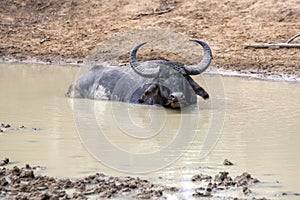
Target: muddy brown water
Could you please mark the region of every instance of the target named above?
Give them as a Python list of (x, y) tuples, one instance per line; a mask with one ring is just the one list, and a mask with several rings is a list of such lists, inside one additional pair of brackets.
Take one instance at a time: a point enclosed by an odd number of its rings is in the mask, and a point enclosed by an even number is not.
[[(140, 106), (114, 102), (82, 100), (71, 100), (63, 96), (69, 85), (80, 74), (87, 70), (82, 68), (21, 64), (0, 64), (0, 122), (9, 123), (13, 128), (0, 134), (0, 158), (9, 157), (12, 162), (8, 167), (15, 165), (23, 166), (27, 163), (46, 167), (36, 173), (60, 177), (80, 177), (100, 172), (110, 175), (119, 176), (129, 175), (142, 177), (158, 183), (183, 188), (182, 197), (189, 197), (193, 191), (200, 183), (191, 182), (191, 177), (199, 172), (213, 176), (220, 171), (228, 171), (233, 178), (247, 171), (262, 182), (251, 187), (254, 196), (276, 199), (298, 199), (293, 193), (300, 193), (300, 153), (299, 149), (300, 143), (300, 83), (271, 81), (234, 77), (224, 77), (206, 74), (195, 79), (210, 90), (211, 98), (208, 102), (200, 99), (198, 104), (183, 111), (172, 111), (158, 107)], [(222, 196), (236, 196), (245, 197), (239, 189), (233, 189), (222, 193)], [(101, 137), (93, 135), (93, 123), (100, 127)], [(223, 166), (222, 161), (226, 158), (233, 162), (234, 166)], [(97, 142), (97, 139), (102, 139), (113, 145), (108, 147), (106, 143)], [(92, 113), (82, 111), (85, 107), (92, 108)], [(22, 129), (16, 130), (21, 126), (26, 126)]]

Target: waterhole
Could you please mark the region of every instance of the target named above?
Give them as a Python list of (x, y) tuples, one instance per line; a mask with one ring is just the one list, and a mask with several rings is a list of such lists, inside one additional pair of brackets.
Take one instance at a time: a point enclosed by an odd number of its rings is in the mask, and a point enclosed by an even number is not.
[[(198, 173), (205, 173), (213, 176), (220, 171), (228, 171), (233, 177), (248, 172), (262, 182), (251, 188), (258, 197), (297, 199), (297, 196), (282, 196), (283, 193), (299, 193), (300, 179), (300, 133), (300, 84), (296, 83), (277, 81), (268, 81), (253, 79), (233, 77), (222, 77), (214, 75), (205, 74), (206, 84), (200, 76), (194, 79), (209, 90), (211, 83), (221, 80), (223, 94), (219, 95), (216, 91), (210, 90), (211, 99), (206, 101), (199, 98), (198, 104), (189, 108), (188, 112), (175, 111), (153, 106), (128, 105), (123, 103), (74, 99), (74, 101), (64, 96), (70, 83), (76, 79), (78, 74), (85, 70), (81, 68), (22, 64), (0, 64), (0, 122), (10, 124), (12, 128), (0, 133), (0, 160), (7, 156), (12, 161), (12, 165), (24, 166), (27, 162), (31, 165), (46, 167), (37, 173), (59, 177), (80, 177), (100, 172), (110, 175), (119, 176), (129, 175), (140, 176), (155, 182), (179, 187), (190, 194), (197, 185), (190, 180), (192, 176)], [(109, 155), (102, 161), (85, 145), (82, 130), (87, 130), (85, 136), (89, 136), (90, 127), (84, 127), (85, 122), (90, 122), (89, 115), (80, 115), (82, 124), (78, 124), (78, 116), (74, 110), (74, 104), (79, 105), (88, 101), (93, 107), (93, 114), (95, 122), (100, 125), (105, 139), (122, 150), (133, 155), (139, 154), (153, 153), (153, 162), (167, 161), (167, 163), (150, 172), (138, 174), (124, 172), (122, 169), (129, 169), (134, 161), (125, 163), (121, 162), (124, 156), (113, 153), (108, 149), (100, 146), (96, 149), (102, 154)], [(215, 122), (213, 112), (220, 112), (224, 114), (217, 123), (221, 125), (217, 131), (215, 143), (204, 156), (200, 152), (211, 128)], [(174, 139), (177, 130), (183, 127), (181, 135), (186, 132), (186, 137), (181, 137), (182, 141), (188, 138), (186, 145), (170, 149), (164, 153), (164, 159), (157, 158), (158, 154), (154, 154), (170, 144)], [(141, 136), (128, 125), (128, 120), (141, 131), (143, 127), (149, 127)], [(234, 166), (223, 166), (223, 159), (228, 159), (233, 162)], [(222, 105), (211, 102), (216, 98)], [(199, 118), (192, 117), (196, 113)], [(188, 127), (185, 123), (191, 123)]]

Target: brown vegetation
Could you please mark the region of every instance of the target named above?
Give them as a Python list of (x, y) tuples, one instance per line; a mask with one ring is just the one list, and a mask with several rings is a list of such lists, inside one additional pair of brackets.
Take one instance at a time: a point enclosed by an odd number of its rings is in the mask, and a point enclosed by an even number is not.
[[(155, 0), (151, 1), (141, 0), (112, 1), (106, 0), (97, 1), (93, 0), (72, 0), (68, 1), (50, 0), (25, 0), (19, 1), (0, 1), (0, 57), (4, 60), (12, 59), (53, 62), (57, 61), (72, 62), (81, 62), (97, 44), (108, 39), (119, 33), (139, 28), (157, 27), (166, 28), (183, 33), (192, 38), (202, 39), (208, 42), (213, 49), (215, 65), (219, 68), (256, 73), (273, 74), (283, 74), (300, 76), (300, 48), (245, 49), (245, 44), (268, 43), (280, 43), (285, 42), (294, 35), (300, 32), (300, 0), (289, 1), (279, 0), (247, 0), (243, 1), (233, 0)], [(300, 43), (300, 36), (293, 41), (293, 43)]]

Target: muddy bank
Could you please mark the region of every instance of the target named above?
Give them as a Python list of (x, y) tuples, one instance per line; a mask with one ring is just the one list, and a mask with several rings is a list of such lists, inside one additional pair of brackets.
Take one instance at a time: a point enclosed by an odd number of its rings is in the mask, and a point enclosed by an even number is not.
[(159, 185), (155, 185), (146, 180), (130, 177), (113, 177), (98, 173), (97, 174), (74, 180), (66, 178), (67, 179), (57, 179), (53, 177), (34, 175), (34, 167), (27, 165), (21, 168), (15, 166), (11, 169), (6, 169), (4, 168), (0, 169), (0, 176), (1, 174), (0, 182), (1, 186), (0, 197), (4, 197), (7, 199), (87, 199), (88, 197), (101, 198), (122, 197), (120, 196), (131, 197), (137, 199), (147, 199), (151, 198), (154, 199), (162, 197), (166, 193), (175, 192), (179, 190), (176, 188)]
[[(299, 48), (276, 48), (262, 49), (244, 48), (249, 44), (272, 43), (280, 43), (285, 42), (300, 31), (300, 14), (299, 1), (289, 1), (291, 2), (266, 0), (253, 1), (249, 0), (245, 1), (201, 1), (201, 6), (198, 1), (175, 0), (133, 1), (112, 2), (107, 0), (99, 2), (94, 0), (90, 1), (80, 1), (62, 2), (57, 0), (47, 1), (43, 0), (35, 1), (24, 0), (26, 1), (1, 1), (0, 6), (0, 60), (5, 61), (38, 62), (53, 64), (81, 64), (84, 60), (98, 44), (111, 38), (118, 34), (135, 29), (156, 28), (169, 29), (186, 35), (191, 38), (203, 39), (209, 43), (213, 50), (215, 68), (221, 70), (238, 72), (244, 74), (255, 74), (273, 76), (300, 77), (300, 71)], [(300, 36), (293, 41), (293, 43), (300, 43)]]
[[(9, 163), (9, 159), (6, 158), (1, 161), (0, 176), (0, 198), (11, 199), (79, 199), (100, 198), (104, 199), (115, 198), (146, 199), (165, 199), (173, 197), (179, 197), (182, 192), (181, 188), (165, 186), (165, 185), (151, 183), (150, 181), (135, 177), (126, 176), (124, 177), (114, 177), (99, 173), (81, 178), (75, 179), (68, 178), (60, 179), (53, 177), (41, 175), (36, 175), (35, 171), (43, 169), (41, 166), (33, 167), (28, 164), (23, 167), (13, 166)], [(228, 172), (219, 172), (214, 179), (210, 175), (197, 174), (190, 179), (194, 182), (206, 181), (206, 186), (195, 189), (192, 195), (195, 198), (208, 199), (212, 197), (221, 198), (222, 192), (217, 192), (241, 188), (245, 195), (256, 199), (252, 193), (249, 187), (259, 182), (259, 181), (246, 172), (235, 178), (231, 178)], [(230, 197), (227, 199), (244, 199), (238, 198)], [(180, 199), (184, 199), (182, 196)]]

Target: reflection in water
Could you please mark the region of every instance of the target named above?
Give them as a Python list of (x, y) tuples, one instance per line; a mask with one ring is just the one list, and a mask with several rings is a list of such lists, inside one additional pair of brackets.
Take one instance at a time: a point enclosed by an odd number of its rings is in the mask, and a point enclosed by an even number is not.
[[(133, 105), (116, 102), (100, 102), (83, 99), (72, 99), (75, 120), (78, 132), (83, 143), (87, 150), (98, 160), (111, 168), (129, 173), (144, 173), (159, 170), (171, 164), (181, 156), (188, 148), (191, 145), (196, 134), (202, 134), (198, 127), (200, 117), (197, 105), (180, 110), (167, 110), (161, 107)], [(136, 124), (134, 121), (137, 116), (140, 118), (153, 119), (152, 127), (142, 123)]]
[[(300, 128), (300, 96), (299, 83), (292, 83), (265, 81), (244, 78), (222, 77), (225, 90), (225, 97), (221, 95), (219, 91), (210, 91), (212, 86), (220, 77), (205, 75), (203, 79), (197, 79), (209, 90), (212, 97), (208, 102), (199, 98), (199, 104), (184, 111), (175, 111), (153, 106), (142, 106), (113, 102), (103, 102), (77, 99), (75, 100), (67, 99), (64, 95), (69, 85), (81, 71), (79, 68), (29, 65), (14, 65), (0, 64), (0, 122), (9, 123), (15, 127), (23, 125), (28, 128), (22, 131), (10, 130), (0, 135), (0, 159), (7, 157), (21, 165), (28, 164), (45, 166), (46, 170), (39, 173), (63, 177), (77, 177), (101, 171), (110, 175), (129, 175), (108, 167), (106, 162), (97, 162), (95, 154), (90, 154), (79, 138), (85, 138), (92, 142), (94, 138), (89, 137), (95, 126), (101, 130), (102, 136), (109, 144), (113, 144), (119, 150), (133, 155), (150, 154), (149, 159), (143, 160), (145, 168), (151, 162), (173, 162), (167, 167), (154, 172), (141, 175), (154, 181), (185, 188), (189, 191), (199, 185), (189, 181), (195, 173), (205, 173), (213, 175), (220, 171), (229, 171), (232, 176), (240, 175), (244, 170), (264, 182), (251, 189), (259, 195), (271, 198), (281, 192), (299, 192), (300, 168), (299, 152), (300, 138), (299, 132)], [(201, 159), (200, 151), (203, 147), (216, 112), (226, 113), (221, 137), (213, 150), (205, 157)], [(125, 165), (122, 171), (133, 170), (134, 156), (129, 157), (124, 154), (117, 154), (108, 148), (97, 148), (101, 153), (114, 162), (109, 164)], [(228, 167), (221, 165), (226, 157), (236, 165)], [(183, 142), (186, 146), (177, 148), (171, 143), (175, 141)], [(77, 109), (81, 106), (89, 106), (91, 113)], [(166, 149), (162, 157), (155, 153)], [(219, 104), (226, 100), (226, 107)], [(32, 127), (42, 128), (33, 132)], [(89, 120), (92, 113), (94, 121)], [(81, 123), (75, 123), (79, 118)], [(164, 179), (157, 179), (160, 175)], [(215, 104), (213, 100), (220, 101)], [(294, 198), (290, 196), (286, 199)]]

